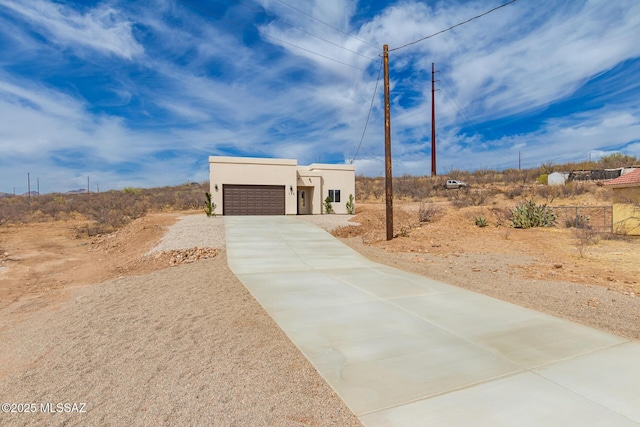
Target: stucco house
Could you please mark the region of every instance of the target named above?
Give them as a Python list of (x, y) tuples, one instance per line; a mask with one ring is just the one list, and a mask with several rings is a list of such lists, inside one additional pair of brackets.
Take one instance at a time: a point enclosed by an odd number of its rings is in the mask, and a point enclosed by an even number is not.
[(308, 166), (297, 166), (297, 160), (287, 159), (209, 156), (210, 174), (210, 187), (216, 214), (229, 215), (297, 215), (326, 213), (322, 203), (328, 196), (332, 201), (333, 211), (337, 214), (348, 214), (346, 205), (351, 194), (355, 197), (355, 168), (350, 165), (322, 164), (312, 164)]
[(615, 179), (605, 182), (604, 185), (613, 189), (613, 229), (615, 233), (635, 235), (640, 235), (640, 167)]

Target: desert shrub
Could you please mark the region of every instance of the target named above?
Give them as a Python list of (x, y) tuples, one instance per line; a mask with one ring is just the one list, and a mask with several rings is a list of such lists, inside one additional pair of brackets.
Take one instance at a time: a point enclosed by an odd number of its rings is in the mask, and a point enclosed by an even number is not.
[(479, 216), (475, 218), (475, 225), (482, 228), (487, 226), (488, 224), (488, 223), (487, 219), (483, 216)]
[(373, 179), (358, 174), (355, 178), (355, 185), (356, 197), (360, 200), (366, 200), (370, 198), (372, 194), (373, 186)]
[(9, 197), (0, 199), (0, 224), (13, 223), (28, 222), (30, 218), (31, 206), (28, 198), (19, 196)]
[(548, 174), (540, 174), (536, 180), (537, 182), (543, 185), (548, 185)]
[(207, 217), (215, 216), (215, 212), (216, 204), (212, 202), (211, 197), (212, 197), (211, 193), (207, 192), (205, 192), (205, 198), (206, 198), (204, 206), (204, 210)]
[(139, 194), (143, 191), (139, 188), (129, 187), (125, 187), (122, 191), (123, 193), (128, 194)]
[(131, 221), (145, 215), (151, 206), (142, 191), (117, 191), (113, 190), (108, 192), (77, 195), (73, 198), (69, 199), (74, 211), (94, 221), (92, 225), (87, 225), (78, 231), (78, 234), (84, 234), (91, 235), (107, 233), (119, 229)]
[(324, 200), (323, 205), (325, 214), (329, 214), (334, 212), (332, 205), (332, 199), (329, 197), (328, 197)]
[(583, 228), (589, 226), (590, 217), (588, 216), (582, 215), (578, 215), (572, 218), (567, 218), (565, 221), (565, 226), (568, 228)]
[(45, 196), (41, 196), (37, 203), (40, 210), (43, 214), (49, 216), (54, 220), (60, 219), (62, 216), (71, 212), (71, 206), (67, 203), (67, 199), (60, 195), (51, 196), (50, 194)]
[(349, 194), (348, 201), (347, 201), (345, 206), (346, 208), (347, 214), (352, 215), (356, 212), (355, 211), (354, 196), (351, 194)]
[(584, 225), (576, 228), (573, 232), (575, 239), (576, 239), (575, 246), (581, 258), (582, 258), (590, 251), (591, 247), (597, 244), (600, 240), (600, 236), (590, 225)]
[(510, 199), (514, 199), (514, 198), (522, 196), (525, 191), (524, 187), (520, 186), (516, 186), (509, 189), (504, 192), (504, 195)]
[(532, 199), (521, 203), (513, 210), (512, 219), (512, 226), (515, 228), (526, 228), (546, 226), (553, 226), (556, 222), (556, 216), (552, 208), (545, 205), (536, 205)]
[(636, 164), (640, 161), (640, 159), (633, 156), (624, 155), (620, 153), (613, 153), (613, 154), (606, 156), (601, 157), (598, 162), (599, 168), (606, 169), (624, 167)]
[(439, 215), (442, 210), (441, 208), (435, 205), (431, 204), (427, 204), (421, 203), (418, 212), (418, 218), (419, 222), (424, 223), (431, 222)]
[(492, 198), (493, 195), (495, 195), (495, 191), (483, 190), (469, 190), (468, 188), (455, 191), (448, 191), (447, 195), (449, 200), (451, 201), (454, 207), (461, 208), (471, 206), (482, 206), (488, 204)]
[(536, 188), (535, 193), (539, 196), (544, 198), (548, 203), (552, 203), (555, 199), (560, 193), (559, 186), (553, 186), (543, 185), (545, 186), (540, 186)]
[(475, 171), (472, 175), (469, 183), (482, 184), (488, 184), (496, 182), (496, 173), (494, 170), (484, 169), (480, 169)]
[(548, 162), (546, 163), (542, 163), (538, 169), (538, 171), (541, 171), (541, 174), (545, 174), (547, 175), (552, 173), (556, 171), (556, 167), (552, 162)]
[(508, 169), (503, 172), (503, 179), (506, 184), (520, 183), (523, 185), (527, 184), (531, 180), (534, 175), (532, 170), (528, 170), (524, 169), (521, 170), (517, 169)]
[(505, 224), (509, 223), (512, 217), (512, 210), (508, 208), (499, 208), (495, 207), (489, 209), (495, 218), (496, 222), (496, 226), (501, 226)]
[(434, 190), (432, 186), (431, 181), (428, 177), (420, 177), (409, 175), (403, 175), (393, 179), (393, 191), (395, 196), (416, 201), (421, 200), (432, 195)]

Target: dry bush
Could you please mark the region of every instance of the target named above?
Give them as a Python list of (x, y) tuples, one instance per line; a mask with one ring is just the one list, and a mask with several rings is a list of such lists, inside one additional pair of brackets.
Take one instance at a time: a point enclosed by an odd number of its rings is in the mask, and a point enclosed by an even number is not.
[(484, 189), (479, 189), (473, 190), (467, 189), (454, 191), (450, 190), (448, 193), (448, 198), (452, 203), (453, 206), (457, 208), (462, 208), (470, 206), (483, 206), (491, 203), (496, 193), (496, 190)]
[(359, 174), (356, 178), (356, 199), (361, 201), (366, 200), (373, 198), (376, 199), (380, 199), (384, 193), (384, 178), (376, 177), (377, 178), (366, 177)]
[(593, 246), (597, 244), (600, 240), (600, 235), (592, 227), (587, 224), (583, 224), (574, 229), (573, 234), (576, 240), (575, 246), (581, 258), (585, 257)]
[(502, 172), (503, 181), (507, 184), (516, 184), (527, 185), (533, 183), (540, 174), (537, 174), (536, 171), (529, 169), (507, 169)]
[(424, 223), (431, 222), (437, 218), (442, 211), (442, 208), (433, 204), (427, 204), (421, 203), (418, 212), (418, 219), (420, 223)]
[(31, 215), (31, 206), (28, 198), (20, 196), (14, 196), (0, 199), (0, 225), (7, 223), (14, 223), (29, 222)]
[(92, 235), (106, 233), (122, 227), (132, 220), (140, 217), (151, 211), (200, 209), (205, 198), (204, 194), (209, 188), (209, 183), (192, 183), (179, 186), (143, 189), (129, 187), (119, 191), (114, 190), (101, 193), (67, 194), (49, 194), (29, 198), (21, 196), (9, 197), (0, 199), (0, 225), (7, 223), (20, 223), (37, 222), (67, 218), (75, 214), (79, 214), (93, 221), (76, 231), (80, 235)]
[(499, 208), (495, 207), (489, 209), (496, 222), (496, 226), (509, 225), (511, 221), (513, 215), (513, 211), (509, 208)]
[(471, 184), (475, 183), (470, 172), (461, 170), (451, 169), (446, 175), (448, 179), (452, 179), (462, 181)]
[(545, 199), (548, 204), (550, 204), (557, 198), (561, 191), (557, 186), (542, 185), (535, 188), (535, 193), (536, 195)]
[(497, 173), (493, 170), (485, 169), (475, 170), (471, 176), (468, 183), (473, 184), (483, 185), (495, 183), (498, 179), (497, 178)]
[(434, 188), (432, 179), (428, 177), (419, 177), (408, 175), (404, 175), (393, 180), (393, 187), (394, 195), (400, 198), (408, 199), (414, 201), (418, 201), (432, 196), (437, 190)]
[(362, 175), (357, 175), (355, 178), (355, 182), (356, 200), (366, 200), (370, 198), (373, 194), (374, 180), (373, 178), (366, 177)]
[(526, 192), (526, 188), (522, 186), (517, 186), (509, 188), (505, 192), (504, 190), (504, 194), (507, 198), (512, 199), (523, 196)]

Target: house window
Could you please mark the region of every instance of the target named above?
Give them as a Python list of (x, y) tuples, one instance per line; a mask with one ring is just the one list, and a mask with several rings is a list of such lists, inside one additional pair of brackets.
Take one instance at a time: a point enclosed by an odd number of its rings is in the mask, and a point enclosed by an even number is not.
[(329, 190), (329, 197), (333, 203), (334, 202), (339, 203), (340, 201), (340, 190)]

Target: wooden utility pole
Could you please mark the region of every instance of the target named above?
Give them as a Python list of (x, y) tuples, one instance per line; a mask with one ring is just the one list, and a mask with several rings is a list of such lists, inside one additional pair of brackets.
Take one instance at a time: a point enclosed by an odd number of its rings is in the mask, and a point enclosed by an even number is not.
[(431, 176), (437, 176), (436, 167), (436, 140), (435, 107), (435, 66), (432, 62), (432, 117), (431, 146)]
[(386, 212), (386, 239), (390, 241), (393, 237), (393, 204), (392, 181), (392, 168), (391, 145), (390, 116), (390, 100), (389, 77), (388, 65), (389, 61), (388, 56), (388, 45), (384, 44), (383, 49), (384, 77), (385, 131), (385, 190)]
[(28, 171), (28, 196), (29, 200), (31, 196), (30, 183), (30, 174)]

